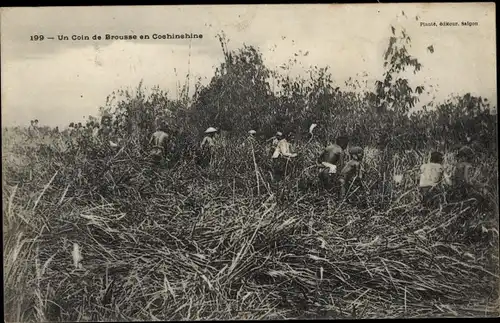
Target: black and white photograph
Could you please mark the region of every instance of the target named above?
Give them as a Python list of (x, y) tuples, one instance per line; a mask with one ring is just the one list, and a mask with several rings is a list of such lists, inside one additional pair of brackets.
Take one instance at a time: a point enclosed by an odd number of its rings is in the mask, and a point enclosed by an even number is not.
[(498, 317), (500, 312), (499, 279), (498, 158), (495, 2), (456, 3), (213, 5), (10, 7), (1, 8), (1, 86), (4, 322), (255, 320)]

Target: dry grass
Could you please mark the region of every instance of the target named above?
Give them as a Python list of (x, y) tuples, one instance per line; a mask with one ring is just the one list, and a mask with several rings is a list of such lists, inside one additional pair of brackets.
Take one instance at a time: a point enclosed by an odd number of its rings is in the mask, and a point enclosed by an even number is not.
[[(319, 146), (299, 144), (301, 155), (287, 167), (287, 174), (279, 187), (268, 176), (271, 165), (265, 149), (241, 153), (230, 141), (223, 147), (211, 168), (199, 169), (193, 160), (184, 159), (166, 168), (150, 165), (137, 150), (104, 151), (102, 147), (66, 152), (59, 145), (52, 154), (37, 149), (41, 143), (27, 143), (21, 133), (3, 133), (3, 185), (5, 320), (10, 322), (102, 320), (271, 319), (336, 317), (341, 318), (498, 316), (498, 219), (494, 209), (483, 213), (472, 203), (448, 204), (433, 210), (423, 210), (419, 205), (414, 170), (422, 161), (421, 154), (394, 156), (393, 174), (406, 174), (399, 185), (392, 184), (392, 174), (380, 174), (378, 154), (372, 153), (365, 163), (365, 179), (370, 192), (366, 209), (335, 201), (317, 190), (314, 162)], [(82, 253), (81, 268), (75, 268), (72, 254), (75, 242)]]

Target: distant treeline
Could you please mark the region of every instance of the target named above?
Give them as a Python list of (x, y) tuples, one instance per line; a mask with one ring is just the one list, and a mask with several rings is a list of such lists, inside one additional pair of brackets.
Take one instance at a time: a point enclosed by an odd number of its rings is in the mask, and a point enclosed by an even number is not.
[[(332, 80), (332, 76), (327, 68), (314, 67), (307, 71), (308, 78), (293, 78), (271, 70), (263, 64), (261, 51), (249, 45), (236, 50), (228, 50), (224, 36), (219, 37), (225, 61), (216, 68), (215, 74), (207, 86), (196, 83), (194, 96), (190, 98), (188, 85), (179, 88), (180, 98), (176, 99), (156, 86), (147, 96), (141, 83), (136, 91), (120, 90), (110, 95), (101, 110), (112, 114), (115, 130), (123, 137), (134, 137), (144, 144), (152, 132), (162, 126), (180, 136), (182, 145), (189, 145), (197, 143), (202, 132), (209, 126), (217, 127), (229, 136), (243, 136), (252, 128), (262, 137), (268, 137), (279, 131), (286, 133), (293, 132), (297, 140), (309, 140), (308, 128), (313, 123), (318, 123), (313, 139), (325, 144), (341, 134), (349, 136), (353, 144), (366, 145), (383, 149), (426, 149), (432, 148), (447, 149), (462, 144), (473, 144), (478, 149), (497, 152), (496, 107), (490, 107), (488, 100), (468, 94), (434, 105), (432, 109), (424, 109), (415, 113), (408, 114), (426, 90), (424, 86), (410, 87), (408, 80), (400, 77), (398, 73), (410, 69), (416, 74), (423, 66), (406, 51), (410, 38), (403, 29), (399, 33), (391, 25), (392, 31), (384, 57), (385, 72), (376, 83), (374, 91), (366, 91), (362, 94), (351, 91), (342, 91)], [(274, 79), (279, 91), (271, 91), (270, 78)], [(354, 81), (351, 85), (355, 88), (359, 82)], [(188, 84), (190, 75), (186, 75)]]

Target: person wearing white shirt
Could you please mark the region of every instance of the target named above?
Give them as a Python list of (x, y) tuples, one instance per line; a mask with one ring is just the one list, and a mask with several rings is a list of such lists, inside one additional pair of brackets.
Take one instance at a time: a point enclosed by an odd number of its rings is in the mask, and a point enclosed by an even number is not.
[(287, 157), (296, 157), (297, 155), (296, 153), (292, 153), (290, 143), (284, 138), (278, 137), (278, 142), (276, 143), (276, 147), (274, 152), (272, 156), (273, 159), (279, 158), (280, 156)]
[[(296, 157), (298, 153), (292, 153), (290, 144), (287, 139), (282, 137), (278, 135), (276, 139), (278, 139), (276, 147), (272, 156), (274, 172), (273, 176), (276, 181), (280, 180), (285, 172), (286, 165), (290, 158)], [(287, 138), (292, 139), (292, 135), (290, 133)]]
[(422, 203), (426, 206), (430, 206), (431, 203), (435, 201), (436, 195), (439, 191), (438, 190), (438, 186), (444, 178), (443, 158), (443, 154), (439, 152), (435, 151), (431, 153), (429, 162), (421, 165), (420, 169), (419, 188), (420, 192), (422, 196)]

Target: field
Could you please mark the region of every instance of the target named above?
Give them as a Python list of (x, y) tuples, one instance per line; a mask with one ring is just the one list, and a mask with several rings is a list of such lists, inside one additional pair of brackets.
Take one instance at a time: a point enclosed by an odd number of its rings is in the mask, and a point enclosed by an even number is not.
[[(395, 188), (384, 210), (329, 203), (330, 199), (312, 190), (308, 192), (289, 185), (262, 187), (263, 193), (256, 195), (250, 169), (246, 182), (235, 183), (218, 175), (218, 168), (200, 169), (192, 162), (185, 161), (170, 169), (161, 169), (123, 151), (92, 159), (82, 153), (74, 154), (75, 161), (66, 161), (64, 153), (49, 158), (37, 151), (39, 143), (22, 144), (23, 133), (4, 133), (4, 179), (12, 185), (4, 185), (4, 256), (6, 321), (101, 320), (240, 319), (273, 319), (301, 317), (364, 317), (488, 316), (497, 314), (498, 259), (497, 255), (498, 225), (493, 214), (482, 215), (463, 205), (456, 205), (446, 212), (436, 209), (426, 213), (420, 209), (414, 182), (406, 188)], [(71, 254), (74, 242), (81, 247), (83, 269), (75, 269)]]
[[(173, 100), (160, 91), (118, 94), (106, 103), (115, 121), (114, 126), (122, 140), (117, 150), (79, 134), (71, 140), (67, 134), (51, 134), (31, 139), (23, 128), (2, 128), (4, 255), (4, 305), (6, 322), (235, 319), (469, 317), (498, 316), (498, 229), (496, 116), (485, 112), (483, 100), (468, 95), (411, 118), (405, 115), (414, 98), (391, 92), (385, 95), (399, 104), (400, 110), (369, 111), (381, 97), (338, 91), (321, 70), (312, 85), (289, 79), (280, 95), (269, 95), (254, 75), (266, 76), (257, 51), (247, 48), (230, 54), (225, 50), (226, 64), (207, 87), (199, 88), (191, 103), (185, 99)], [(465, 143), (464, 135), (471, 136), (477, 155), (475, 178), (488, 184), (489, 193), (483, 194), (481, 203), (474, 201), (446, 202), (430, 210), (422, 208), (418, 191), (418, 170), (434, 148), (445, 152), (445, 169), (453, 170), (455, 146)], [(338, 201), (318, 188), (316, 160), (325, 144), (341, 132), (348, 134), (353, 144), (365, 146), (364, 180), (369, 193), (363, 205)], [(271, 179), (270, 146), (262, 140), (252, 148), (240, 146), (248, 129), (254, 128), (265, 137), (281, 127), (303, 129), (292, 143), (300, 155), (287, 166), (286, 176), (278, 183)], [(149, 162), (147, 141), (158, 115), (176, 130), (175, 145), (165, 166)], [(197, 164), (196, 150), (202, 130), (214, 124), (223, 128), (213, 163), (204, 169)], [(323, 120), (314, 138), (307, 138), (308, 123)], [(254, 78), (253, 89), (233, 83), (232, 79)], [(77, 244), (83, 258), (75, 265), (72, 253)], [(270, 105), (281, 111), (278, 118), (267, 109)], [(304, 112), (303, 101), (318, 108)], [(402, 175), (402, 181), (394, 182), (393, 175)]]

